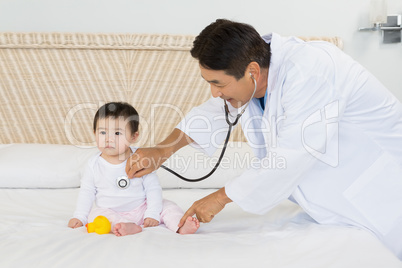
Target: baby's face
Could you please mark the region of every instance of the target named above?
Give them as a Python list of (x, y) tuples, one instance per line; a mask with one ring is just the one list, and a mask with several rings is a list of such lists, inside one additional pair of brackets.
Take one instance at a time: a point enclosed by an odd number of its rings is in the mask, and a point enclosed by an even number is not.
[(119, 118), (102, 118), (98, 120), (96, 132), (95, 133), (97, 146), (102, 153), (103, 156), (116, 157), (123, 161), (127, 158), (128, 153), (130, 144), (134, 143), (136, 138), (136, 133), (132, 133), (129, 127), (129, 121), (125, 120), (125, 119), (121, 117)]

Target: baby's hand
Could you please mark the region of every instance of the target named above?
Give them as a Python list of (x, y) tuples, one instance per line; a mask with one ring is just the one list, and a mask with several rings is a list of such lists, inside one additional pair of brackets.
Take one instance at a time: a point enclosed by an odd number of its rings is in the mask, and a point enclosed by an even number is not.
[(145, 218), (144, 221), (144, 227), (154, 227), (159, 225), (159, 221), (156, 220), (152, 218)]
[(68, 224), (68, 227), (73, 228), (77, 228), (83, 226), (83, 224), (79, 219), (73, 218), (71, 219), (70, 220)]

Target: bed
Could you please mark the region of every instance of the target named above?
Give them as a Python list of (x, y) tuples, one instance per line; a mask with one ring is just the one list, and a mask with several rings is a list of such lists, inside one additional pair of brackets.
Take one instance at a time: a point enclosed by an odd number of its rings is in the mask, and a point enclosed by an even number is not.
[[(149, 228), (136, 235), (117, 237), (112, 234), (100, 235), (87, 232), (85, 228), (71, 229), (66, 226), (74, 211), (83, 167), (90, 156), (96, 152), (91, 126), (94, 113), (103, 104), (110, 101), (126, 101), (134, 105), (140, 114), (140, 138), (135, 146), (151, 146), (161, 141), (190, 109), (208, 99), (210, 94), (208, 84), (201, 79), (197, 63), (189, 54), (194, 36), (150, 34), (63, 33), (0, 33), (0, 204), (0, 267), (117, 267), (121, 266), (176, 267), (187, 265), (194, 267), (338, 267), (402, 267), (402, 263), (394, 256), (370, 233), (356, 228), (318, 225), (294, 203), (286, 200), (265, 215), (255, 215), (244, 212), (235, 204), (230, 204), (208, 224), (202, 224), (195, 235), (178, 235), (161, 226)], [(232, 135), (227, 152), (221, 166), (210, 179), (197, 183), (184, 182), (162, 169), (157, 171), (163, 190), (164, 198), (175, 201), (184, 211), (195, 201), (223, 186), (230, 179), (239, 174), (250, 165), (254, 157), (241, 131), (238, 127)], [(166, 165), (192, 178), (206, 174), (217, 159), (217, 155), (210, 158), (189, 147), (180, 150), (167, 161)], [(342, 48), (342, 40), (336, 37), (304, 38), (305, 39), (323, 39)]]

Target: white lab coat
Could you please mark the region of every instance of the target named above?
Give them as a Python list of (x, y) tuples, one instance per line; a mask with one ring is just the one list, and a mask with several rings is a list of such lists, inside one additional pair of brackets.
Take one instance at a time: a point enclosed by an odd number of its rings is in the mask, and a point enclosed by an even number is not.
[[(268, 78), (268, 98), (263, 112), (257, 99), (253, 99), (241, 119), (241, 124), (246, 137), (256, 156), (261, 159), (260, 165), (254, 165), (240, 176), (230, 181), (225, 187), (227, 196), (245, 210), (254, 213), (264, 213), (286, 198), (296, 201), (315, 221), (324, 224), (353, 225), (372, 231), (402, 260), (402, 105), (382, 84), (360, 65), (332, 44), (317, 41), (305, 42), (295, 38), (285, 38), (273, 34), (262, 37), (271, 44), (272, 55)], [(224, 139), (228, 128), (224, 118), (223, 101), (218, 98), (210, 100), (190, 112), (178, 127), (193, 139), (209, 156)]]

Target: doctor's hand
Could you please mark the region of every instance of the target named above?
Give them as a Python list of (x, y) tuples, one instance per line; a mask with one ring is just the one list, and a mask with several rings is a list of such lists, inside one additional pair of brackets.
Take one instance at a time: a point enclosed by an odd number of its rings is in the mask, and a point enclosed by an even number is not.
[(127, 176), (130, 178), (137, 177), (141, 177), (150, 173), (157, 169), (172, 155), (178, 150), (183, 147), (193, 142), (193, 140), (183, 132), (180, 130), (175, 128), (167, 138), (156, 146), (148, 148), (141, 148), (137, 149), (135, 153), (127, 160), (126, 169)]
[(126, 169), (127, 176), (130, 178), (137, 177), (141, 177), (150, 173), (159, 168), (162, 164), (162, 163), (168, 158), (164, 157), (164, 153), (162, 149), (155, 147), (148, 148), (141, 148), (137, 149), (135, 153), (127, 160)]
[(225, 188), (223, 187), (217, 191), (193, 203), (193, 205), (189, 208), (181, 219), (179, 225), (179, 229), (184, 224), (188, 216), (192, 216), (195, 214), (197, 218), (200, 222), (210, 222), (216, 214), (217, 214), (224, 208), (226, 204), (233, 201), (227, 196), (225, 192)]

